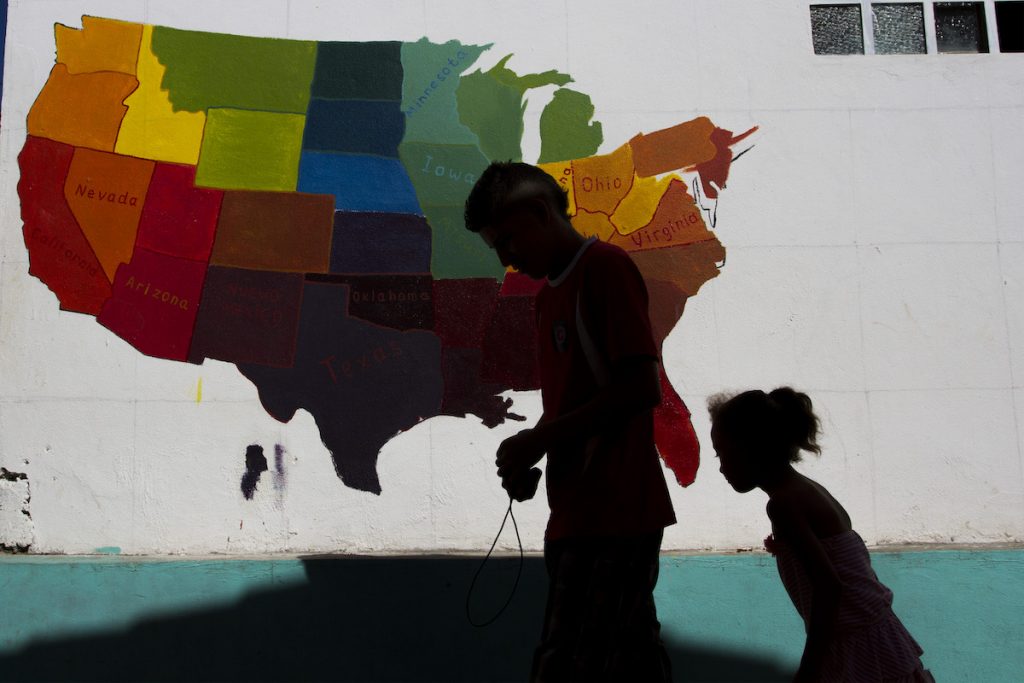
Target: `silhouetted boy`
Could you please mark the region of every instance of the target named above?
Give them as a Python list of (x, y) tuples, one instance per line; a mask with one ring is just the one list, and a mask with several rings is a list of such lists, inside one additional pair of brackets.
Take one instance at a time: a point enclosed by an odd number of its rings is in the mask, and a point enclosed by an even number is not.
[(491, 164), (481, 176), (466, 202), (466, 227), (480, 234), (502, 262), (533, 278), (548, 280), (536, 298), (540, 373), (544, 412), (537, 425), (503, 441), (497, 452), (498, 473), (508, 494), (520, 501), (534, 496), (540, 471), (533, 467), (546, 454), (546, 480), (550, 515), (545, 536), (545, 557), (550, 583), (542, 641), (535, 654), (531, 677), (533, 681), (669, 680), (671, 668), (660, 637), (653, 596), (663, 529), (676, 521), (653, 438), (653, 408), (661, 402), (657, 347), (650, 330), (647, 290), (638, 269), (622, 249), (576, 233), (567, 216), (568, 197), (553, 178), (532, 165), (508, 162)]

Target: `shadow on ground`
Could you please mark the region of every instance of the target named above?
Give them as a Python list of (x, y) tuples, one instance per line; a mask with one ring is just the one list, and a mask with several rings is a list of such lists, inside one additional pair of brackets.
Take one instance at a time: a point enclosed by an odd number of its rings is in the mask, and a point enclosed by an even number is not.
[[(527, 558), (517, 593), (505, 613), (491, 626), (476, 629), (468, 622), (465, 610), (466, 592), (479, 559), (443, 557), (389, 558), (308, 557), (303, 560), (309, 582), (291, 587), (254, 592), (235, 604), (141, 621), (122, 631), (38, 641), (15, 653), (0, 656), (0, 681), (290, 681), (521, 681), (527, 678), (532, 650), (541, 623), (546, 582), (541, 559)], [(786, 681), (789, 676), (776, 662), (739, 653), (703, 648), (699, 643), (666, 642), (673, 660), (675, 681)], [(474, 618), (484, 621), (502, 605), (514, 578), (519, 559), (492, 559), (481, 576), (473, 601)]]

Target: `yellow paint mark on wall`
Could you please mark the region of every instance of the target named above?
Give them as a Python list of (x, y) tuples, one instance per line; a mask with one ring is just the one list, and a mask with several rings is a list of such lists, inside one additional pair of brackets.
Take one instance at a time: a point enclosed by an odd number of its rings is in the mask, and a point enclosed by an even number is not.
[(165, 70), (152, 51), (152, 26), (144, 25), (138, 57), (137, 77), (139, 81), (139, 88), (125, 100), (129, 109), (122, 122), (115, 151), (120, 154), (183, 164), (197, 165), (206, 117), (205, 113), (173, 112), (167, 90), (162, 89), (161, 85)]
[(202, 378), (200, 377), (197, 383), (196, 398), (196, 402), (199, 403), (202, 401), (202, 397), (203, 385)]

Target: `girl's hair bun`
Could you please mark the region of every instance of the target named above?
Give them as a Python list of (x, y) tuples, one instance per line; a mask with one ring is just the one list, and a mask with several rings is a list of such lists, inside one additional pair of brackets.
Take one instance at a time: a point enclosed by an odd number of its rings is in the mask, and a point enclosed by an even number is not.
[(737, 395), (717, 394), (708, 399), (708, 409), (715, 427), (727, 429), (742, 436), (758, 448), (768, 450), (768, 455), (792, 462), (799, 462), (801, 449), (820, 455), (821, 449), (817, 442), (820, 431), (820, 421), (813, 411), (811, 399), (805, 394), (788, 387), (779, 387), (767, 394), (760, 390), (747, 391)]

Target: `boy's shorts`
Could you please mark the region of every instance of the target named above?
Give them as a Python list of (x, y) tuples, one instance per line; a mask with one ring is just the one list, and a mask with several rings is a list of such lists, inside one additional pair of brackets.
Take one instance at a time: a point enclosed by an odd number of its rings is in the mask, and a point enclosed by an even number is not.
[(549, 577), (549, 588), (542, 640), (534, 655), (531, 680), (540, 683), (555, 681), (670, 681), (671, 665), (661, 640), (653, 594), (658, 576), (662, 535), (660, 531), (644, 536), (564, 539), (545, 544), (545, 561)]

